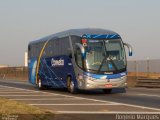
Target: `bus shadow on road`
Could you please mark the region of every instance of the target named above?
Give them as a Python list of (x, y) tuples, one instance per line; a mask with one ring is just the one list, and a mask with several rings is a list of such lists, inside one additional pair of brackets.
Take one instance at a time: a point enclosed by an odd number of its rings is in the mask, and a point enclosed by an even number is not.
[[(99, 89), (93, 90), (79, 90), (74, 94), (83, 94), (86, 95), (84, 94), (89, 95), (106, 95), (104, 94), (110, 95), (124, 93), (126, 93), (126, 89), (122, 88), (115, 88), (117, 89), (112, 89), (112, 92), (110, 93), (104, 93), (103, 90)], [(62, 88), (46, 88), (48, 89), (44, 89), (44, 91), (48, 91), (49, 90), (51, 92), (57, 92), (61, 94), (62, 93), (63, 94), (70, 93), (66, 90), (68, 89)]]
[(126, 90), (123, 88), (119, 88), (117, 89), (112, 89), (112, 92), (110, 93), (104, 93), (103, 90), (98, 89), (96, 90), (80, 90), (79, 93), (81, 94), (94, 95), (106, 95), (104, 94), (110, 95), (122, 93), (126, 93)]

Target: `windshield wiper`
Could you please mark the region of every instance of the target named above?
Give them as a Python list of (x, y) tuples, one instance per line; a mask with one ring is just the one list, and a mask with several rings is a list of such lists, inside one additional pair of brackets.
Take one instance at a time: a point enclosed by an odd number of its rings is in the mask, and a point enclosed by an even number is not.
[(118, 70), (115, 64), (111, 58), (110, 57), (107, 51), (107, 49), (105, 45), (105, 41), (103, 39), (103, 45), (105, 49), (105, 54), (106, 52), (105, 57), (104, 59), (103, 59), (101, 64), (97, 72), (98, 73), (99, 73), (104, 63), (104, 60), (105, 62), (108, 57), (109, 59), (110, 60), (112, 64), (116, 71), (117, 70)]
[(107, 58), (107, 57), (106, 55), (104, 59), (103, 59), (101, 64), (97, 72), (98, 73), (99, 73), (104, 63), (104, 62)]

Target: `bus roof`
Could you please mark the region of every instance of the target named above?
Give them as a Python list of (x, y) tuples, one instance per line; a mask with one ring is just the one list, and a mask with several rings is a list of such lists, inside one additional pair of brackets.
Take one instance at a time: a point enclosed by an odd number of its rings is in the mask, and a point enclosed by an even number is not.
[(42, 42), (46, 41), (50, 39), (57, 38), (65, 37), (70, 35), (74, 35), (76, 36), (83, 37), (81, 36), (85, 34), (90, 35), (116, 35), (120, 36), (115, 32), (110, 30), (93, 28), (86, 28), (82, 29), (72, 29), (64, 31), (50, 35), (36, 40), (29, 43), (31, 44), (35, 43)]

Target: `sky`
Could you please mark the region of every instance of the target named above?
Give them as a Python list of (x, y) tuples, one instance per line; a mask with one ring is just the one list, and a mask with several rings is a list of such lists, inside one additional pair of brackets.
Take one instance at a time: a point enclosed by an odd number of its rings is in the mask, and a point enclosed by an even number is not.
[(98, 28), (109, 29), (114, 31), (120, 34), (124, 42), (126, 42), (132, 45), (134, 51), (132, 57), (126, 57), (130, 60), (158, 59), (160, 59), (160, 40), (159, 36), (160, 32), (160, 0), (0, 0), (0, 64), (6, 64), (12, 66), (19, 66), (24, 65), (24, 54), (27, 48), (29, 42), (42, 37), (65, 30), (71, 29), (82, 28)]

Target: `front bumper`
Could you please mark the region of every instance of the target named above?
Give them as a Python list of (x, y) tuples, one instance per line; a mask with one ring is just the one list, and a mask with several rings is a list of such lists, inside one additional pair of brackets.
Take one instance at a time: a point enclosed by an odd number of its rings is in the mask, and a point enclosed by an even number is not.
[(80, 85), (81, 84), (79, 88), (82, 89), (88, 90), (91, 89), (105, 89), (120, 88), (125, 88), (127, 86), (126, 77), (127, 76), (122, 76), (124, 77), (113, 79), (101, 79), (89, 80), (85, 80), (81, 81)]

